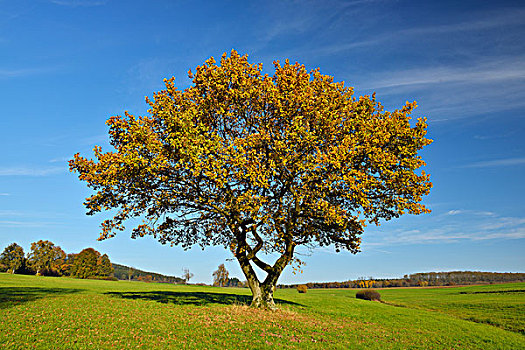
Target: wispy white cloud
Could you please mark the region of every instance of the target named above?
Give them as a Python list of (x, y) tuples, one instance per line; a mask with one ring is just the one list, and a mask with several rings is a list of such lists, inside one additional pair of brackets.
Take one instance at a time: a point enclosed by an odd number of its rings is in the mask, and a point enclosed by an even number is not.
[(521, 239), (525, 238), (525, 228), (517, 228), (515, 229), (503, 232), (490, 233), (485, 235), (481, 235), (473, 238), (473, 240), (481, 240), (502, 239)]
[(35, 221), (35, 219), (40, 219), (36, 221), (40, 221), (43, 219), (62, 219), (68, 215), (62, 212), (50, 211), (26, 211), (12, 210), (8, 209), (6, 210), (0, 210), (0, 217), (5, 218), (5, 220), (10, 220), (13, 222), (21, 222), (24, 220), (31, 221)]
[(50, 0), (50, 2), (57, 5), (73, 7), (83, 7), (100, 6), (105, 5), (109, 2), (106, 0)]
[(525, 230), (525, 218), (507, 217), (501, 217), (494, 221), (483, 223), (478, 227), (483, 231), (489, 231), (502, 229), (506, 229), (510, 227), (518, 227)]
[(488, 211), (481, 211), (469, 210), (457, 209), (453, 209), (445, 213), (445, 215), (455, 215), (466, 214), (479, 216), (492, 217), (497, 216), (494, 212)]
[(415, 234), (408, 233), (404, 234), (400, 234), (396, 237), (388, 237), (383, 240), (368, 242), (365, 240), (364, 245), (379, 246), (401, 245), (412, 244), (443, 244), (456, 243), (462, 241), (476, 241), (496, 239), (525, 239), (525, 228), (517, 228), (507, 231), (489, 232), (465, 233), (444, 229), (439, 229), (429, 230), (421, 233)]
[(86, 145), (92, 145), (96, 144), (99, 145), (108, 142), (109, 138), (108, 134), (98, 134), (100, 135), (96, 135), (88, 137), (82, 138), (80, 141), (81, 144)]
[(381, 98), (389, 95), (390, 99), (404, 102), (407, 96), (418, 101), (420, 108), (417, 112), (429, 116), (430, 123), (455, 120), (483, 114), (521, 109), (525, 107), (525, 93), (523, 86), (525, 79), (525, 55), (505, 57), (494, 57), (480, 61), (437, 67), (425, 67), (392, 71), (378, 71), (360, 79), (355, 85), (366, 94), (376, 90)]
[(72, 156), (68, 157), (60, 157), (54, 158), (48, 161), (51, 163), (63, 163), (67, 162), (73, 158)]
[(56, 223), (48, 222), (31, 221), (31, 222), (20, 221), (0, 220), (0, 227), (27, 227), (31, 228), (40, 227), (44, 227), (49, 226), (56, 225)]
[(60, 226), (64, 224), (64, 219), (68, 214), (54, 211), (36, 211), (32, 212), (30, 211), (8, 210), (0, 210), (0, 228), (39, 228)]
[(508, 158), (491, 160), (487, 161), (483, 161), (472, 163), (462, 166), (464, 168), (485, 168), (492, 167), (509, 166), (513, 166), (525, 164), (525, 157), (519, 157), (515, 158)]
[(428, 39), (429, 36), (476, 31), (489, 30), (495, 28), (499, 28), (516, 25), (522, 25), (525, 14), (525, 10), (519, 9), (507, 9), (497, 14), (492, 13), (470, 21), (440, 25), (417, 27), (388, 32), (370, 37), (363, 40), (356, 40), (345, 43), (338, 42), (338, 43), (318, 47), (314, 50), (309, 52), (310, 54), (327, 55), (332, 55), (337, 53), (359, 48), (369, 47), (378, 45), (407, 42), (423, 36)]
[(24, 68), (22, 69), (0, 69), (0, 79), (11, 78), (21, 77), (26, 76), (37, 74), (44, 73), (52, 71), (52, 69), (50, 68)]
[[(21, 6), (19, 10), (15, 12), (3, 10), (7, 6), (2, 6), (2, 9), (0, 9), (0, 23), (4, 24), (11, 21), (15, 20), (27, 14), (32, 12), (37, 6), (38, 5), (34, 2), (31, 6), (27, 6), (30, 4), (24, 4), (24, 6)], [(4, 41), (8, 41), (9, 40), (4, 40), (0, 37), (0, 43)]]
[(57, 167), (8, 167), (0, 168), (0, 176), (38, 176), (36, 177), (43, 176), (54, 175), (68, 171), (66, 166), (61, 167), (55, 166)]
[(405, 86), (414, 86), (453, 83), (484, 84), (512, 80), (520, 80), (525, 79), (525, 57), (521, 56), (515, 57), (510, 57), (498, 58), (465, 66), (451, 67), (444, 66), (440, 67), (430, 67), (396, 71), (386, 73), (382, 72), (376, 79), (371, 78), (367, 85), (360, 87), (366, 89), (399, 88)]
[[(299, 34), (309, 33), (308, 37), (322, 33), (330, 32), (334, 28), (338, 28), (341, 24), (348, 30), (348, 24), (346, 20), (338, 24), (338, 18), (343, 14), (353, 13), (357, 15), (364, 9), (377, 2), (385, 2), (385, 0), (354, 0), (352, 1), (301, 1), (299, 6), (288, 7), (289, 3), (282, 2), (277, 5), (272, 4), (270, 11), (267, 5), (262, 5), (261, 11), (275, 14), (270, 20), (259, 27), (259, 33), (249, 47), (252, 54), (257, 52), (271, 62), (279, 56), (272, 47), (272, 55), (268, 56), (263, 49), (267, 47), (272, 41)], [(354, 47), (353, 43), (342, 43), (338, 39), (336, 44), (322, 46), (316, 45), (316, 49), (306, 49), (302, 47), (287, 49), (282, 52), (281, 58), (296, 58), (315, 55), (329, 55), (337, 51), (349, 50), (356, 46), (368, 46), (368, 43), (357, 43)]]
[(423, 228), (420, 221), (415, 228), (413, 224), (404, 225), (390, 230), (383, 226), (381, 232), (365, 232), (364, 241), (363, 245), (379, 247), (393, 245), (422, 244), (445, 244), (449, 243), (482, 241), (496, 239), (525, 239), (525, 217), (518, 217), (500, 216), (490, 211), (466, 210), (453, 209), (426, 219)]
[(434, 26), (423, 27), (407, 29), (393, 34), (397, 36), (400, 34), (405, 35), (416, 35), (441, 34), (445, 34), (469, 31), (475, 31), (492, 29), (515, 25), (522, 25), (525, 14), (525, 10), (521, 9), (505, 9), (498, 13), (490, 13), (479, 18), (468, 21)]
[(20, 212), (12, 210), (0, 210), (0, 217), (4, 217), (21, 216), (22, 214)]
[(7, 193), (3, 192), (5, 193), (0, 193), (0, 196), (10, 196), (10, 193)]

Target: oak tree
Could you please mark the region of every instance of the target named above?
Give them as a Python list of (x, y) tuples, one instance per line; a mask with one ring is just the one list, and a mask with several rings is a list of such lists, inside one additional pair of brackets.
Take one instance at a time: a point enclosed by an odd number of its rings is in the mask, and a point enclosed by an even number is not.
[(24, 266), (25, 259), (23, 248), (16, 243), (12, 243), (6, 247), (0, 256), (0, 265), (9, 272), (13, 274), (18, 270)]
[(35, 271), (36, 275), (59, 275), (66, 256), (65, 252), (58, 246), (56, 246), (51, 242), (47, 240), (40, 240), (31, 244), (31, 251), (28, 255), (27, 262), (28, 266)]
[[(264, 74), (262, 64), (253, 64), (233, 50), (229, 56), (224, 54), (218, 64), (212, 57), (190, 74), (192, 85), (184, 90), (177, 89), (173, 78), (165, 81), (165, 89), (146, 99), (150, 107), (146, 116), (112, 116), (107, 122), (113, 151), (103, 152), (100, 146), (94, 146), (94, 160), (76, 154), (70, 162), (70, 169), (97, 192), (85, 200), (88, 215), (116, 209), (114, 217), (103, 222), (100, 239), (108, 239), (124, 228), (124, 222), (131, 218), (140, 218), (144, 221), (132, 229), (131, 237), (151, 235), (161, 242), (184, 247), (222, 245), (230, 250), (239, 263), (253, 295), (252, 306), (274, 308), (273, 289), (284, 268), (293, 261), (297, 246), (332, 246), (337, 251), (344, 249), (356, 254), (360, 249), (361, 235), (366, 224), (378, 224), (407, 213), (418, 214), (430, 211), (421, 202), (423, 196), (429, 193), (431, 185), (428, 175), (418, 169), (425, 164), (417, 152), (432, 141), (425, 138), (427, 125), (424, 117), (411, 124), (410, 115), (417, 103), (407, 103), (400, 109), (385, 111), (374, 95), (354, 97), (353, 89), (316, 70), (309, 71), (301, 64), (275, 61), (273, 75)], [(255, 268), (262, 269), (263, 280), (256, 274)]]

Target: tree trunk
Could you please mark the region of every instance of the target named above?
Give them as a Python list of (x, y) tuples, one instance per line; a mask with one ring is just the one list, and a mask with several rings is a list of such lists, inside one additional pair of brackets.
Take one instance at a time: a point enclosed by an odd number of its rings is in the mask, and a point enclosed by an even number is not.
[(274, 284), (268, 283), (260, 283), (257, 277), (255, 272), (249, 262), (245, 256), (239, 254), (237, 258), (240, 264), (242, 270), (246, 278), (248, 286), (251, 290), (252, 294), (252, 301), (251, 305), (252, 307), (269, 309), (274, 310), (277, 308), (273, 298)]
[[(290, 238), (285, 241), (285, 250), (273, 265), (266, 264), (256, 257), (256, 253), (262, 248), (262, 240), (254, 231), (253, 233), (256, 239), (259, 237), (258, 245), (252, 250), (246, 242), (246, 231), (243, 227), (241, 231), (238, 226), (232, 226), (232, 232), (238, 232), (236, 248), (234, 254), (239, 263), (242, 270), (247, 280), (247, 283), (251, 290), (253, 295), (251, 307), (262, 308), (273, 310), (277, 309), (273, 297), (273, 293), (278, 280), (284, 269), (292, 259), (295, 245)], [(261, 284), (252, 266), (252, 262), (258, 267), (268, 274), (265, 279)]]
[(259, 284), (254, 286), (250, 285), (250, 288), (252, 292), (252, 298), (251, 307), (268, 309), (272, 310), (276, 310), (277, 308), (274, 301), (273, 296), (273, 286), (269, 287), (262, 285), (262, 286), (258, 283)]

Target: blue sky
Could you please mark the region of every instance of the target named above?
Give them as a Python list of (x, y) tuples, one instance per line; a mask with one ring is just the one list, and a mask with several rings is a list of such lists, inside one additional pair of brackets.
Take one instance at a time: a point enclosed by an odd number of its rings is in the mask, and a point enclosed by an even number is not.
[(435, 187), (424, 201), (434, 211), (430, 214), (403, 218), (366, 229), (361, 253), (354, 255), (325, 248), (299, 252), (306, 263), (302, 274), (294, 275), (289, 267), (278, 282), (339, 281), (361, 277), (397, 277), (421, 271), (469, 270), (525, 272), (525, 139), (525, 5), (519, 1), (260, 1), (201, 1), (21, 0), (0, 2), (0, 149), (0, 249), (15, 241), (28, 251), (32, 241), (49, 239), (69, 253), (92, 247), (109, 255), (112, 261), (170, 275), (181, 275), (184, 267), (195, 273), (194, 282), (212, 282), (211, 273), (224, 262), (231, 275), (244, 278), (230, 253), (219, 247), (184, 251), (177, 247), (162, 246), (151, 238), (132, 240), (127, 231), (101, 243), (96, 241), (103, 216), (87, 217), (81, 202), (91, 193), (68, 169), (67, 162), (76, 152), (89, 156), (95, 144), (109, 150), (105, 120), (113, 115), (147, 113), (144, 98), (163, 88), (162, 79), (176, 76), (176, 84), (183, 89), (190, 83), (186, 73), (211, 56), (217, 57), (233, 48), (270, 69), (274, 59), (297, 61), (355, 87), (356, 95), (376, 93), (387, 109), (399, 108), (406, 100), (419, 102), (415, 115), (429, 117), (429, 135), (435, 142), (422, 152)]

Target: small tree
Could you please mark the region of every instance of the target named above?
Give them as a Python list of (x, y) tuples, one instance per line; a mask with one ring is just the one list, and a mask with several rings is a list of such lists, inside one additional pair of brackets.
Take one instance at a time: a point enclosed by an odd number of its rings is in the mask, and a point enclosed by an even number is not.
[(36, 242), (31, 243), (31, 251), (28, 255), (27, 262), (29, 267), (38, 275), (50, 274), (59, 275), (61, 270), (61, 267), (64, 263), (66, 256), (65, 252), (58, 246), (55, 246), (52, 242), (45, 240), (40, 240)]
[(107, 277), (111, 275), (114, 271), (114, 269), (107, 254), (104, 254), (98, 259), (97, 264), (97, 275), (103, 277)]
[(212, 274), (214, 279), (213, 285), (221, 287), (226, 286), (227, 283), (229, 279), (229, 273), (226, 268), (224, 264), (220, 264), (222, 265), (219, 265), (217, 270)]
[(188, 270), (190, 269), (184, 268), (183, 271), (183, 276), (184, 282), (186, 285), (189, 281), (189, 280), (195, 275)]
[[(164, 244), (180, 245), (187, 249), (196, 244), (202, 246), (221, 245), (230, 250), (239, 263), (253, 295), (252, 306), (274, 308), (273, 290), (285, 267), (293, 262), (296, 247), (333, 246), (338, 253), (342, 248), (356, 254), (360, 249), (361, 236), (367, 223), (376, 224), (408, 213), (417, 214), (430, 212), (421, 202), (432, 186), (428, 175), (416, 170), (425, 164), (417, 152), (432, 142), (425, 137), (427, 125), (424, 118), (410, 125), (410, 115), (417, 103), (408, 103), (400, 109), (388, 113), (373, 96), (353, 97), (353, 89), (316, 70), (308, 72), (303, 65), (275, 62), (273, 76), (262, 73), (262, 64), (251, 64), (233, 49), (229, 57), (224, 53), (219, 65), (212, 57), (189, 74), (194, 84), (181, 92), (175, 87), (174, 78), (165, 81), (166, 89), (154, 94), (153, 100), (147, 99), (150, 115), (139, 117), (128, 114), (108, 118), (110, 141), (115, 151), (104, 153), (99, 145), (94, 147), (95, 161), (76, 154), (70, 162), (70, 170), (78, 172), (79, 178), (97, 191), (85, 201), (89, 215), (117, 208), (114, 218), (102, 222), (100, 240), (113, 237), (116, 231), (123, 230), (125, 220), (141, 217), (145, 221), (132, 230), (132, 237), (152, 235)], [(254, 268), (260, 268), (266, 277), (260, 280)]]
[(0, 256), (0, 265), (3, 265), (5, 269), (9, 272), (13, 274), (21, 268), (22, 268), (25, 262), (24, 252), (22, 247), (15, 243), (13, 243), (6, 247)]

